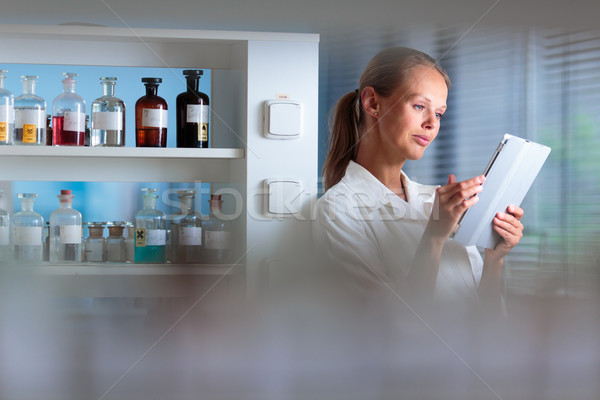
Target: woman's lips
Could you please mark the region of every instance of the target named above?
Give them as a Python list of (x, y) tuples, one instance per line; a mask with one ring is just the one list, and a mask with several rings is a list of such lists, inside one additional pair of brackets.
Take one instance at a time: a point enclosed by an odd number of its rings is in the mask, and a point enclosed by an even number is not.
[(429, 144), (430, 140), (427, 136), (418, 135), (414, 135), (415, 138), (419, 144), (423, 146), (427, 146)]

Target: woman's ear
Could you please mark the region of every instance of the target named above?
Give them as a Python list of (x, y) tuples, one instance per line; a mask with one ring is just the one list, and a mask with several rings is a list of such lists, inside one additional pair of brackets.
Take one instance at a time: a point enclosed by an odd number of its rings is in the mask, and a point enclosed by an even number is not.
[(378, 119), (379, 113), (379, 102), (378, 100), (379, 96), (372, 86), (368, 86), (363, 89), (361, 96), (361, 102), (363, 110), (366, 114), (371, 116)]

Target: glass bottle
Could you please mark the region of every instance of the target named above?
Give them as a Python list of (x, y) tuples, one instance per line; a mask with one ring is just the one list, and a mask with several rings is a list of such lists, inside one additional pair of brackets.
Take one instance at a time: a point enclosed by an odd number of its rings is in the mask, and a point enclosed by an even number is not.
[(76, 78), (77, 74), (68, 72), (61, 74), (65, 77), (63, 80), (63, 92), (53, 100), (53, 146), (69, 145), (74, 146), (84, 146), (85, 134), (85, 103), (84, 99), (75, 93)]
[(205, 148), (209, 147), (208, 135), (209, 127), (209, 96), (198, 90), (200, 78), (204, 71), (200, 70), (184, 70), (183, 73), (186, 78), (187, 91), (179, 94), (176, 99), (177, 119), (177, 147), (198, 148)]
[(87, 225), (89, 234), (84, 244), (84, 258), (86, 262), (94, 263), (105, 262), (106, 247), (104, 235), (104, 222), (88, 222)]
[(151, 188), (143, 188), (143, 209), (135, 213), (135, 263), (165, 263), (166, 259), (166, 217), (164, 213), (157, 209), (157, 203), (158, 195), (154, 193), (158, 190)]
[(136, 147), (166, 147), (167, 132), (168, 114), (167, 102), (161, 97), (157, 95), (158, 87), (162, 80), (161, 78), (142, 78), (142, 82), (146, 85), (146, 95), (137, 100), (135, 107), (136, 143)]
[(102, 86), (103, 95), (92, 103), (91, 112), (92, 117), (90, 146), (125, 146), (125, 105), (122, 100), (114, 96), (115, 86), (117, 81), (117, 77), (101, 77), (100, 82)]
[(175, 212), (172, 216), (171, 231), (171, 259), (173, 263), (198, 263), (202, 262), (202, 218), (200, 214), (194, 211), (193, 203), (195, 198), (196, 190), (179, 190), (177, 192), (180, 203), (180, 209)]
[[(10, 258), (10, 217), (8, 212), (0, 207), (0, 262), (1, 262)], [(0, 197), (2, 197), (4, 191), (0, 189)]]
[(23, 94), (15, 98), (14, 106), (15, 112), (15, 129), (14, 144), (39, 145), (46, 145), (46, 103), (43, 98), (34, 94), (38, 76), (21, 76), (23, 90)]
[(12, 93), (4, 88), (4, 83), (6, 70), (0, 70), (0, 145), (11, 145), (14, 137), (14, 122), (15, 117), (14, 112), (14, 97)]
[(80, 213), (72, 208), (72, 202), (73, 196), (70, 190), (61, 190), (60, 195), (56, 196), (59, 198), (59, 208), (53, 211), (50, 215), (50, 240), (49, 253), (50, 262), (54, 263), (71, 262), (77, 263), (82, 261), (82, 217)]
[(52, 125), (52, 117), (49, 113), (46, 116), (46, 145), (51, 146), (53, 145), (53, 133), (51, 123)]
[(18, 198), (21, 204), (21, 211), (14, 214), (11, 223), (13, 239), (13, 256), (16, 261), (29, 263), (34, 262), (41, 262), (43, 257), (42, 229), (44, 225), (44, 221), (42, 216), (33, 210), (33, 205), (37, 194), (33, 193), (19, 193)]
[(125, 261), (128, 263), (133, 263), (135, 260), (135, 226), (130, 221), (125, 224), (127, 231), (127, 236), (125, 240), (126, 254)]
[(210, 213), (208, 219), (203, 222), (204, 242), (203, 260), (207, 263), (222, 264), (230, 262), (231, 254), (231, 232), (230, 221), (224, 219), (222, 212), (222, 204), (221, 195), (210, 194)]
[(108, 227), (109, 235), (106, 241), (107, 254), (106, 261), (111, 262), (122, 263), (126, 261), (126, 252), (125, 239), (123, 235), (125, 227), (125, 223), (122, 221), (117, 221), (109, 223)]

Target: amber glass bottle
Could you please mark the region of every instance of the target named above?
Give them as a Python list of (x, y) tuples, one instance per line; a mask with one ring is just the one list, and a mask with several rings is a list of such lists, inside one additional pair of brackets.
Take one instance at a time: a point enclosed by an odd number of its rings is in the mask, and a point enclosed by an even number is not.
[(162, 82), (162, 78), (142, 78), (141, 81), (146, 85), (146, 95), (141, 97), (136, 103), (135, 107), (136, 125), (136, 147), (166, 147), (168, 110), (167, 103), (163, 98), (157, 95), (158, 85)]
[(204, 74), (202, 70), (184, 70), (183, 73), (186, 78), (187, 91), (179, 94), (176, 99), (177, 133), (177, 147), (205, 148), (209, 147), (208, 133), (209, 131), (209, 96), (198, 90), (200, 77)]

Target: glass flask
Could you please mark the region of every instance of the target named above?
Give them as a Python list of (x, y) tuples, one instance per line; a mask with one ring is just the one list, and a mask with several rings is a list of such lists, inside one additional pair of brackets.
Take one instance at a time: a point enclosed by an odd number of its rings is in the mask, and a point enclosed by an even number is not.
[(46, 103), (43, 98), (34, 94), (38, 76), (21, 76), (23, 90), (23, 94), (15, 98), (14, 104), (15, 114), (15, 127), (14, 144), (37, 145), (46, 145)]
[(130, 221), (125, 224), (127, 231), (127, 236), (125, 240), (126, 254), (126, 263), (133, 263), (135, 260), (135, 226)]
[(204, 244), (203, 259), (205, 263), (223, 264), (231, 262), (231, 230), (230, 221), (224, 219), (222, 212), (222, 204), (221, 195), (210, 194), (210, 213), (208, 219), (203, 222)]
[(14, 122), (15, 117), (14, 110), (14, 95), (9, 91), (4, 88), (4, 83), (6, 70), (0, 70), (0, 145), (11, 145), (14, 137)]
[[(10, 218), (9, 213), (5, 210), (0, 207), (0, 263), (10, 258)], [(0, 189), (0, 197), (2, 197), (4, 191)]]
[(179, 94), (176, 99), (177, 121), (177, 147), (198, 148), (205, 148), (209, 147), (208, 135), (209, 129), (209, 97), (205, 93), (198, 91), (199, 81), (203, 72), (202, 70), (184, 70), (183, 73), (186, 78), (187, 91)]
[(75, 93), (76, 79), (77, 74), (68, 72), (61, 74), (65, 77), (63, 80), (63, 92), (53, 100), (53, 110), (52, 114), (53, 118), (53, 146), (59, 146), (67, 145), (76, 146), (83, 146), (85, 139), (85, 102), (83, 98)]
[(177, 192), (180, 203), (180, 209), (175, 212), (172, 216), (171, 231), (171, 261), (174, 263), (198, 263), (202, 262), (202, 218), (200, 214), (194, 211), (194, 202), (196, 190), (179, 190)]
[(115, 86), (117, 81), (117, 77), (101, 77), (100, 82), (102, 86), (103, 95), (92, 103), (91, 110), (91, 129), (90, 146), (107, 146), (120, 147), (125, 145), (125, 105), (122, 100), (114, 96)]
[(73, 196), (70, 190), (61, 190), (60, 195), (56, 196), (59, 198), (59, 208), (53, 211), (50, 215), (50, 235), (49, 256), (50, 262), (55, 263), (71, 262), (78, 263), (82, 262), (82, 217), (80, 213), (72, 208), (72, 202)]
[(158, 195), (154, 193), (158, 190), (151, 188), (143, 188), (143, 209), (139, 211), (135, 214), (135, 254), (134, 258), (136, 263), (165, 263), (166, 259), (166, 217), (164, 213), (157, 209), (157, 203)]
[(87, 225), (89, 234), (84, 244), (84, 258), (86, 262), (95, 263), (104, 262), (106, 259), (106, 245), (104, 235), (104, 222), (88, 222)]
[(110, 262), (121, 263), (126, 262), (126, 250), (125, 239), (123, 235), (125, 227), (125, 222), (121, 221), (116, 221), (108, 224), (109, 235), (106, 241), (107, 254), (106, 261)]
[(13, 256), (16, 261), (29, 263), (42, 261), (43, 255), (42, 231), (44, 224), (44, 220), (41, 215), (33, 211), (33, 205), (37, 194), (33, 193), (19, 193), (18, 198), (21, 204), (21, 211), (14, 214), (11, 222), (13, 245)]
[(161, 78), (143, 78), (140, 80), (145, 84), (146, 90), (146, 95), (137, 100), (135, 107), (136, 147), (166, 147), (167, 132), (168, 114), (167, 102), (161, 97), (157, 95), (158, 87), (162, 80)]

